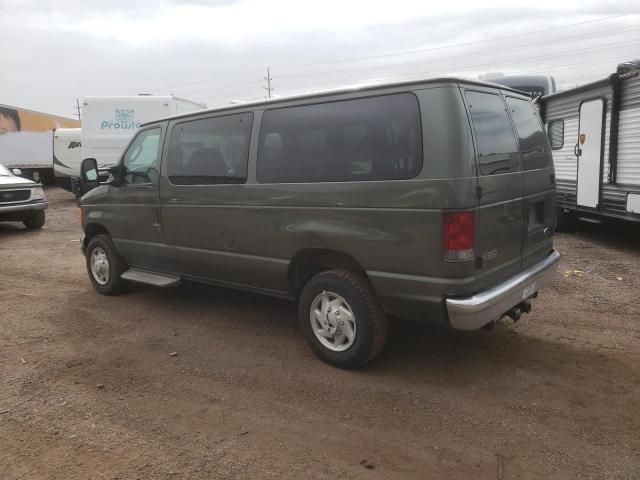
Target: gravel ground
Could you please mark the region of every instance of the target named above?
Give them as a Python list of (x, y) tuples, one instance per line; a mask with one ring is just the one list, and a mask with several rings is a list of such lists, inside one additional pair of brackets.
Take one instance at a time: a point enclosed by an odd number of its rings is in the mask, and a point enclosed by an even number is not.
[(395, 320), (386, 350), (368, 369), (343, 372), (319, 362), (311, 353), (298, 330), (293, 303), (214, 287), (189, 284), (167, 290), (139, 287), (120, 297), (102, 297), (91, 288), (79, 248), (80, 231), (74, 199), (61, 189), (50, 188), (47, 224), (41, 231), (25, 231), (19, 223), (0, 225), (0, 478), (5, 479), (245, 479), (249, 478), (380, 479), (570, 479), (640, 478), (640, 227), (627, 225), (583, 225), (576, 234), (558, 235), (556, 245), (564, 256), (555, 281), (534, 302), (533, 311), (519, 322), (501, 321), (493, 331), (457, 332)]

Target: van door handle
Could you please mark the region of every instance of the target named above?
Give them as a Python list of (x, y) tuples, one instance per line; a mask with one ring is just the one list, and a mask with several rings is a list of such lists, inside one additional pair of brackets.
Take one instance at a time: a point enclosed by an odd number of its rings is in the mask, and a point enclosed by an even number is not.
[(152, 208), (152, 214), (153, 226), (159, 230), (161, 229), (160, 217), (158, 208)]
[(577, 142), (574, 148), (574, 153), (576, 157), (580, 157), (582, 155), (582, 151), (579, 147), (579, 142)]

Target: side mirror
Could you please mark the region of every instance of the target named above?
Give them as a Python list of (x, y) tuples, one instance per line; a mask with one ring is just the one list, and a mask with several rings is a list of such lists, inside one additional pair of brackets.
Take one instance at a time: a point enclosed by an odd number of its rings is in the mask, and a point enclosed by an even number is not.
[(23, 172), (22, 171), (22, 170), (18, 168), (14, 168), (11, 170), (13, 174), (17, 176), (21, 176)]
[(99, 179), (98, 171), (97, 162), (95, 158), (87, 158), (82, 161), (80, 171), (80, 180), (82, 191), (86, 192), (87, 191), (97, 187), (100, 184)]

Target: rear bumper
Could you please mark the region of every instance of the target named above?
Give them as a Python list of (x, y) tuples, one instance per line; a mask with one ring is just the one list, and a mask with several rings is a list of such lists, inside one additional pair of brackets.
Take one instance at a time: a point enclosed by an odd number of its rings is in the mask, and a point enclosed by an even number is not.
[(446, 307), (450, 323), (453, 328), (461, 330), (475, 330), (499, 318), (507, 312), (518, 305), (540, 289), (552, 281), (556, 269), (561, 255), (554, 249), (551, 254), (537, 264), (493, 288), (466, 298), (452, 298), (446, 299)]
[(7, 213), (11, 213), (23, 211), (34, 210), (40, 210), (45, 209), (49, 206), (47, 201), (36, 201), (38, 202), (24, 203), (20, 204), (0, 205), (0, 214)]

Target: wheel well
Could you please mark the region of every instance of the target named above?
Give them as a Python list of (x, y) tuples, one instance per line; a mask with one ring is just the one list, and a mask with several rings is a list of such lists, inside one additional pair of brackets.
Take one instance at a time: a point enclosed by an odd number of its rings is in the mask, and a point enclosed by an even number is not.
[(290, 293), (297, 298), (305, 283), (313, 276), (323, 271), (335, 269), (347, 269), (363, 273), (366, 271), (359, 262), (349, 255), (335, 250), (314, 248), (315, 249), (305, 249), (297, 253), (291, 261), (288, 270), (288, 281)]
[(97, 235), (102, 234), (109, 234), (108, 230), (102, 225), (97, 223), (91, 223), (87, 224), (84, 230), (85, 234), (84, 239), (84, 247), (87, 247), (90, 240)]

